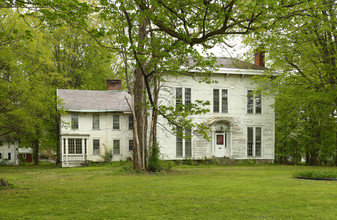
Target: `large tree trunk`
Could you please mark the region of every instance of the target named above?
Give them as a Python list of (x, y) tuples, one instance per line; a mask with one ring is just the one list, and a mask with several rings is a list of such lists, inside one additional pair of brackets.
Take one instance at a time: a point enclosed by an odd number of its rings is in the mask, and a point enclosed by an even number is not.
[(34, 165), (39, 165), (39, 141), (37, 138), (33, 143), (33, 157)]
[[(136, 135), (140, 145), (136, 145), (133, 152), (134, 156), (134, 166), (141, 170), (145, 170), (145, 160), (146, 138), (146, 117), (147, 117), (145, 93), (146, 89), (144, 77), (145, 65), (144, 60), (137, 60), (137, 65), (134, 74), (135, 83), (134, 84), (134, 105), (135, 119), (137, 123), (135, 127), (138, 130), (133, 134)], [(140, 25), (139, 34), (139, 39), (141, 43), (146, 37), (146, 21), (143, 21)], [(144, 45), (140, 43), (138, 46), (138, 51), (141, 55), (141, 52), (144, 47)]]

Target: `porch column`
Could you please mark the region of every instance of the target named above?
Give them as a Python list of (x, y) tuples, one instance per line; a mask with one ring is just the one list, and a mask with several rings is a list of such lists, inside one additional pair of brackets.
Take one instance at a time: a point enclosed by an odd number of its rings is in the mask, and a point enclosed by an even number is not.
[(64, 149), (64, 138), (60, 137), (61, 145), (61, 165), (63, 163), (63, 159)]
[(212, 135), (211, 148), (211, 156), (215, 156), (215, 126), (211, 126)]
[(82, 143), (81, 147), (82, 145), (82, 151), (83, 161), (85, 161), (85, 155), (84, 146), (85, 148), (84, 143), (84, 138), (81, 139), (81, 145)]
[(65, 145), (66, 143), (66, 150), (65, 154), (66, 158), (66, 160), (65, 158), (67, 167), (69, 166), (68, 159), (68, 138), (65, 139), (66, 141)]
[(232, 124), (229, 125), (230, 137), (230, 150), (229, 154), (231, 158), (233, 154), (233, 149), (231, 148), (233, 148), (232, 144), (233, 142), (232, 141), (233, 137)]

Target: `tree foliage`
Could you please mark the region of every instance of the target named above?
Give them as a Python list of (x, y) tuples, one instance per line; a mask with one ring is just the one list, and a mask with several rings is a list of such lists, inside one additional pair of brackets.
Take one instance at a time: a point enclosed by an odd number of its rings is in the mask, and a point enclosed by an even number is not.
[(275, 95), (276, 102), (275, 106), (276, 116), (276, 155), (281, 162), (290, 161), (297, 164), (302, 158), (306, 158), (307, 163), (312, 165), (337, 163), (336, 124), (336, 109), (337, 93), (336, 89), (337, 71), (336, 61), (337, 37), (336, 27), (337, 17), (336, 11), (337, 6), (335, 1), (315, 1), (294, 1), (293, 6), (287, 10), (278, 10), (278, 14), (270, 24), (270, 29), (250, 36), (247, 40), (252, 46), (264, 48), (267, 53), (271, 72), (274, 76), (269, 75), (260, 80), (263, 89), (267, 89)]

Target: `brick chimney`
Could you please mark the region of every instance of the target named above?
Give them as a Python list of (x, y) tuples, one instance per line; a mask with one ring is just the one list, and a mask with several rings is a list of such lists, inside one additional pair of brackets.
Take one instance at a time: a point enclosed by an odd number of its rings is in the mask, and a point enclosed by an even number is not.
[(265, 56), (264, 52), (262, 48), (258, 48), (260, 49), (256, 49), (255, 52), (255, 59), (254, 64), (257, 65), (264, 67), (265, 67), (265, 63), (264, 60)]
[(121, 91), (121, 80), (115, 79), (107, 79), (107, 90), (112, 91)]

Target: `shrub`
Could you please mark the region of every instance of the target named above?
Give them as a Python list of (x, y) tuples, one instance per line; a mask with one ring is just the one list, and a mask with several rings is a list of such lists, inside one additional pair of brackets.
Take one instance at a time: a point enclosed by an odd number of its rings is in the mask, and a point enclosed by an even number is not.
[(104, 163), (110, 163), (112, 161), (113, 157), (113, 153), (111, 148), (107, 148), (104, 144), (104, 147), (105, 151), (103, 155), (101, 155), (102, 159), (103, 157)]
[(331, 170), (301, 170), (303, 171), (298, 171), (293, 175), (295, 178), (300, 177), (305, 178), (309, 178), (326, 179), (336, 179), (337, 177), (337, 171)]
[(161, 162), (159, 158), (160, 154), (160, 150), (159, 149), (158, 143), (154, 144), (156, 145), (153, 145), (149, 161), (149, 170), (153, 172), (157, 172), (161, 171), (162, 167), (161, 166)]

